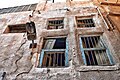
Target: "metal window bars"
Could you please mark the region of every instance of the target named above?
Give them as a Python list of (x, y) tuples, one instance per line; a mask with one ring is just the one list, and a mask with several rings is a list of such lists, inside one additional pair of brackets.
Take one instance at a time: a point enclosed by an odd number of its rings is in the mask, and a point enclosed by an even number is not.
[(80, 38), (81, 42), (80, 46), (81, 44), (82, 55), (84, 56), (84, 60), (86, 61), (84, 61), (86, 65), (110, 65), (110, 61), (108, 56), (107, 53), (108, 52), (101, 39), (100, 40), (100, 36), (91, 36), (87, 37), (82, 37)]
[(60, 51), (62, 52), (57, 52), (53, 51), (55, 52), (45, 52), (44, 56), (43, 61), (42, 67), (60, 67), (65, 66), (65, 52)]
[(26, 29), (25, 24), (18, 24), (14, 25), (8, 25), (4, 32), (5, 33), (25, 33), (26, 31)]
[(85, 19), (77, 18), (77, 26), (78, 28), (89, 27), (95, 27), (95, 26), (94, 22), (92, 18)]
[(48, 21), (48, 25), (47, 29), (60, 29), (64, 28), (64, 23), (63, 19), (61, 20), (52, 20)]
[(13, 7), (5, 8), (0, 9), (0, 14), (10, 13), (17, 12), (26, 11), (35, 10), (35, 9), (37, 5), (37, 3), (34, 4), (26, 5)]

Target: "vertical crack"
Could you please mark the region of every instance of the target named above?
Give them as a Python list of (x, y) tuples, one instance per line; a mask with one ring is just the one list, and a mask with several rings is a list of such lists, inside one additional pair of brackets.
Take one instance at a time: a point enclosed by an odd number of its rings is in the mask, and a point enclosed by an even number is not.
[[(15, 55), (19, 57), (15, 62), (17, 68), (12, 72), (9, 74), (15, 73), (18, 69), (18, 67), (17, 62), (23, 57), (23, 53), (25, 52), (21, 52), (21, 56)], [(16, 53), (20, 50), (23, 45), (28, 41), (24, 38), (23, 41), (24, 39), (24, 43), (22, 40), (22, 43), (18, 49), (17, 48)]]
[(28, 74), (31, 70), (33, 66), (33, 64), (28, 71), (17, 74), (14, 80), (17, 80), (18, 77), (23, 74)]

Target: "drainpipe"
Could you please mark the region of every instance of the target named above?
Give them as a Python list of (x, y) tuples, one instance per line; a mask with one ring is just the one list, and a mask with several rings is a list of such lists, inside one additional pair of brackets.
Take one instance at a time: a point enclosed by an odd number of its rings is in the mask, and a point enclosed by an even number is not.
[(108, 13), (106, 16), (106, 20), (107, 18), (109, 25), (110, 23), (110, 27), (113, 31), (114, 28), (114, 24), (115, 25), (111, 19), (110, 18)]
[(110, 30), (109, 26), (108, 25), (103, 16), (99, 8), (97, 6), (97, 10), (101, 17), (107, 29)]

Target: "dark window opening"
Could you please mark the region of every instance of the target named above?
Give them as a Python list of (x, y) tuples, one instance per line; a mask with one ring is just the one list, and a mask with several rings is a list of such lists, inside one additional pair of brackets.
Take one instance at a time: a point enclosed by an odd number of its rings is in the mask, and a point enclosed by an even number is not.
[(50, 38), (52, 39), (45, 39), (44, 42), (44, 49), (65, 49), (66, 47), (66, 38), (52, 38), (54, 39)]
[(81, 38), (83, 42), (82, 41), (83, 45), (83, 48), (97, 48), (104, 47), (102, 43), (100, 41), (100, 36), (97, 36), (93, 37), (81, 37)]
[(95, 26), (94, 22), (92, 18), (88, 19), (85, 19), (77, 18), (77, 26), (78, 28), (89, 27), (95, 27)]
[(60, 29), (64, 28), (64, 23), (63, 19), (61, 20), (52, 20), (48, 21), (48, 25), (47, 29)]
[(26, 28), (25, 24), (20, 24), (16, 25), (10, 25), (5, 29), (4, 33), (25, 33), (26, 32)]

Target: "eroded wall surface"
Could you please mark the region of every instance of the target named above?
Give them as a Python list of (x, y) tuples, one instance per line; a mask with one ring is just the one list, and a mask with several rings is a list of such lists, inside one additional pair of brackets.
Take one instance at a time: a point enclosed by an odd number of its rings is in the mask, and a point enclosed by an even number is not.
[[(97, 8), (99, 8), (103, 14), (105, 12), (104, 11), (97, 0), (89, 1), (72, 1), (66, 0), (66, 2), (58, 3), (48, 3), (44, 0), (40, 1), (37, 7), (35, 12), (32, 14), (32, 11), (21, 12), (5, 14), (0, 15), (0, 72), (1, 76), (3, 72), (6, 72), (5, 79), (8, 80), (119, 80), (120, 78), (120, 70), (119, 72), (120, 67), (119, 62), (120, 64), (120, 54), (119, 56), (120, 50), (120, 35), (119, 28), (120, 28), (119, 24), (119, 20), (118, 16), (113, 16), (114, 22), (116, 25), (114, 29), (109, 29), (111, 30), (107, 29), (112, 27), (107, 26), (99, 12)], [(88, 66), (84, 65), (84, 61), (83, 61), (80, 49), (79, 38), (79, 36), (84, 35), (92, 35), (94, 34), (100, 34), (103, 36), (104, 40), (108, 46), (108, 47), (113, 58), (115, 64), (110, 66)], [(55, 37), (58, 36), (67, 36), (69, 48), (68, 53), (69, 65), (68, 67), (60, 68), (42, 68), (38, 67), (43, 42), (43, 38), (48, 37)], [(37, 38), (34, 43), (37, 43), (37, 47), (33, 49), (29, 49), (29, 48), (31, 41), (28, 40), (27, 37), (26, 33), (4, 33), (4, 31), (8, 25), (23, 24), (30, 21), (30, 20), (35, 22), (36, 28)], [(76, 17), (77, 16), (93, 16), (93, 19), (96, 27), (92, 28), (77, 28)], [(47, 20), (50, 18), (58, 18), (60, 17), (64, 17), (64, 29), (52, 30), (48, 30), (46, 29), (47, 25)], [(67, 12), (66, 8), (70, 9)], [(38, 10), (40, 10), (40, 14), (39, 15)], [(32, 15), (32, 16), (33, 17), (29, 17), (29, 15)], [(30, 53), (33, 52), (33, 54)]]

